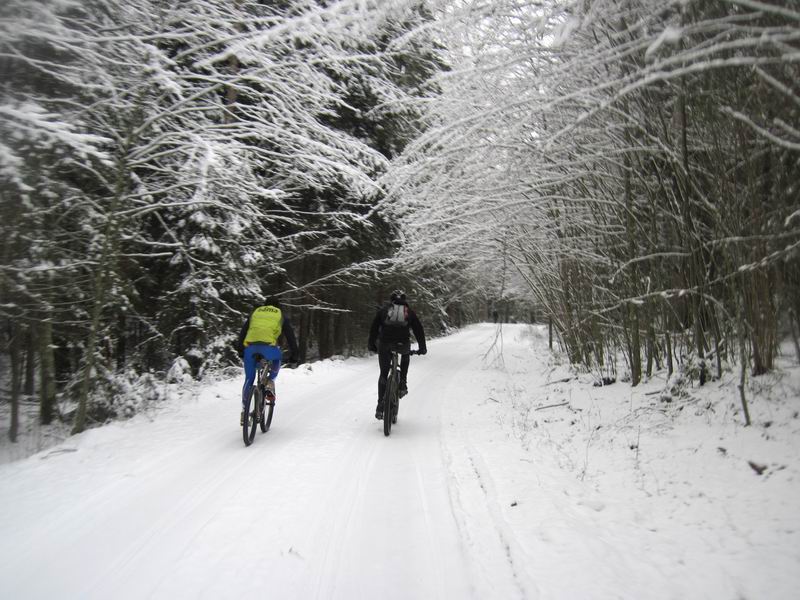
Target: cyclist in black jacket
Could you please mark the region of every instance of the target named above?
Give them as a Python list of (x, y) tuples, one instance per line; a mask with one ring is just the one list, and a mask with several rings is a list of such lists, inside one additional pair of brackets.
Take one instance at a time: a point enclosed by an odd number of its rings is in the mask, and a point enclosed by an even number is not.
[[(398, 343), (402, 343), (408, 347), (410, 343), (410, 335), (409, 328), (413, 332), (418, 345), (418, 353), (422, 355), (427, 353), (425, 336), (423, 327), (415, 312), (407, 305), (405, 293), (401, 290), (394, 290), (388, 303), (379, 309), (371, 325), (368, 343), (368, 350), (378, 353), (380, 371), (378, 387), (378, 401), (375, 416), (378, 420), (383, 418), (383, 404), (382, 400), (391, 363), (391, 345)], [(401, 377), (399, 391), (401, 397), (407, 394), (407, 375), (410, 361), (410, 357), (407, 353), (402, 355), (400, 364), (401, 370)]]

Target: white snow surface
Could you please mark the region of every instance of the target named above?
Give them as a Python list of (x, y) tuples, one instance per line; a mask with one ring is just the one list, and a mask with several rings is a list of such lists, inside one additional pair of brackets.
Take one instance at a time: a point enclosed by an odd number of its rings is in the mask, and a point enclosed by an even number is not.
[(0, 579), (4, 598), (172, 598), (513, 599), (723, 599), (796, 598), (800, 587), (800, 394), (797, 367), (750, 384), (754, 426), (742, 427), (735, 373), (664, 403), (658, 394), (667, 387), (663, 373), (634, 388), (622, 381), (599, 389), (588, 375), (577, 375), (548, 351), (546, 329), (522, 325), (483, 325), (429, 342), (429, 355), (412, 358), (408, 394), (389, 439), (373, 416), (377, 381), (377, 359), (329, 360), (280, 373), (274, 427), (244, 448), (239, 423), (240, 378), (186, 387), (182, 397), (152, 414), (90, 430), (25, 459), (0, 465)]

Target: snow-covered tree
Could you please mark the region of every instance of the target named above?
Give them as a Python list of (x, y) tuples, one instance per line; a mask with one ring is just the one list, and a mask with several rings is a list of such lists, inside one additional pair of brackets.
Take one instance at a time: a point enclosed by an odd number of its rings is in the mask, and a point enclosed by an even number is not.
[[(99, 0), (81, 3), (42, 0), (32, 3), (15, 0), (3, 6), (2, 56), (10, 74), (3, 82), (4, 143), (1, 149), (4, 221), (3, 309), (10, 322), (51, 320), (63, 372), (74, 377), (80, 359), (76, 432), (86, 425), (89, 391), (123, 367), (164, 369), (175, 355), (186, 357), (198, 371), (240, 324), (243, 311), (274, 289), (304, 290), (311, 281), (345, 279), (343, 263), (377, 221), (368, 213), (377, 188), (374, 181), (407, 132), (385, 132), (380, 142), (353, 120), (345, 127), (342, 114), (371, 109), (378, 101), (352, 107), (353, 88), (379, 90), (397, 58), (381, 41), (416, 9), (417, 1), (383, 6), (351, 0), (332, 3), (193, 0), (189, 2)], [(69, 342), (71, 364), (60, 357)], [(376, 131), (386, 118), (374, 117)], [(296, 277), (306, 269), (313, 277)]]
[(385, 209), (404, 225), (407, 254), (432, 258), (486, 249), (500, 231), (507, 231), (512, 260), (552, 320), (574, 361), (602, 367), (621, 349), (634, 384), (659, 361), (694, 362), (701, 380), (711, 371), (707, 359), (714, 356), (717, 368), (738, 337), (728, 326), (740, 314), (755, 374), (771, 367), (780, 310), (796, 303), (798, 226), (796, 219), (797, 134), (800, 117), (797, 86), (798, 12), (791, 2), (768, 3), (733, 0), (713, 3), (604, 0), (596, 3), (499, 1), (490, 4), (451, 2), (442, 16), (440, 37), (450, 50), (451, 70), (437, 78), (442, 97), (426, 102), (431, 127), (409, 147), (386, 181), (394, 198), (404, 198), (403, 207), (389, 201)]

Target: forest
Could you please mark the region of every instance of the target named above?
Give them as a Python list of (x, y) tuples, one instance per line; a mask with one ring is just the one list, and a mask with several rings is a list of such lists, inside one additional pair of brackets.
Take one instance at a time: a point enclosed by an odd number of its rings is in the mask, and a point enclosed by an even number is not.
[(158, 382), (186, 374), (198, 380), (240, 363), (232, 344), (251, 307), (277, 296), (298, 334), (302, 362), (366, 352), (367, 330), (377, 307), (401, 286), (432, 337), (486, 319), (549, 324), (552, 347), (565, 351), (575, 368), (593, 372), (600, 383), (624, 380), (635, 386), (658, 370), (681, 374), (701, 385), (730, 368), (741, 374), (740, 401), (747, 415), (745, 381), (771, 371), (783, 341), (800, 357), (800, 6), (789, 0), (6, 0), (0, 8), (0, 228), (1, 401), (10, 408), (9, 438), (17, 438), (20, 403), (36, 402), (41, 423), (70, 421), (73, 433), (138, 409), (125, 394), (147, 385), (156, 401)]

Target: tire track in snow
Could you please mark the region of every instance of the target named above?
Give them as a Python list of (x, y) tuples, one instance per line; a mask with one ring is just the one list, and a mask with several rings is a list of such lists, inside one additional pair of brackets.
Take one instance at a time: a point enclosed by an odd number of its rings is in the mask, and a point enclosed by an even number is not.
[[(475, 590), (476, 597), (531, 598), (538, 597), (539, 593), (536, 585), (521, 566), (525, 555), (519, 546), (513, 533), (504, 522), (492, 481), (475, 448), (469, 441), (469, 433), (458, 430), (452, 421), (449, 428), (443, 429), (440, 443), (450, 482), (448, 486), (451, 509), (465, 543), (465, 550), (476, 571), (481, 574), (480, 589)], [(467, 358), (461, 359), (462, 369), (452, 369), (446, 393), (448, 410), (457, 411), (467, 410), (458, 397), (459, 391), (473, 385), (480, 386), (479, 368), (482, 360), (476, 350)], [(469, 346), (473, 336), (482, 342), (474, 344), (474, 348), (484, 347), (486, 338), (492, 338), (496, 331), (483, 328), (469, 332), (469, 339), (465, 340), (465, 346)], [(500, 572), (506, 572), (507, 576), (500, 576)]]
[(436, 595), (437, 598), (446, 599), (447, 597), (444, 585), (445, 575), (442, 559), (442, 553), (441, 546), (436, 536), (434, 535), (432, 523), (430, 519), (430, 510), (422, 473), (419, 464), (418, 456), (415, 459), (415, 470), (417, 478), (417, 489), (422, 507), (422, 512), (424, 519), (428, 545), (430, 549), (436, 573), (437, 586)]
[(498, 500), (495, 486), (489, 470), (479, 452), (470, 445), (468, 449), (468, 456), (470, 465), (476, 477), (477, 482), (484, 496), (488, 514), (491, 518), (501, 546), (505, 549), (505, 553), (514, 582), (522, 598), (534, 597), (538, 597), (539, 593), (533, 580), (529, 578), (524, 568), (524, 559), (525, 553), (519, 545), (513, 532), (508, 526), (502, 514)]
[[(365, 481), (373, 470), (376, 458), (377, 445), (372, 443), (365, 453), (363, 443), (356, 443), (347, 457), (357, 456), (355, 463), (356, 477), (352, 476), (349, 468), (344, 468), (337, 478), (337, 489), (343, 484), (345, 491), (333, 500), (325, 514), (324, 521), (331, 524), (326, 529), (321, 565), (314, 577), (316, 583), (314, 597), (319, 598), (335, 597), (337, 583), (344, 554), (343, 549), (346, 543), (346, 537), (351, 528), (354, 517), (364, 505), (365, 492), (367, 487)], [(348, 466), (353, 463), (345, 461)]]
[(499, 593), (493, 583), (497, 578), (497, 571), (487, 567), (486, 557), (496, 553), (485, 540), (480, 539), (475, 528), (470, 523), (475, 520), (484, 521), (480, 510), (472, 505), (470, 485), (473, 477), (467, 473), (465, 478), (463, 462), (464, 444), (460, 434), (456, 434), (451, 415), (465, 409), (459, 393), (478, 379), (472, 375), (481, 368), (481, 351), (491, 340), (495, 330), (477, 329), (460, 333), (458, 348), (450, 347), (446, 359), (430, 366), (438, 371), (437, 376), (444, 371), (448, 375), (443, 386), (434, 391), (440, 399), (440, 422), (436, 445), (441, 459), (447, 497), (447, 507), (457, 529), (460, 541), (457, 550), (465, 567), (464, 572), (475, 575), (466, 584), (470, 595), (475, 598), (500, 597), (510, 597)]

